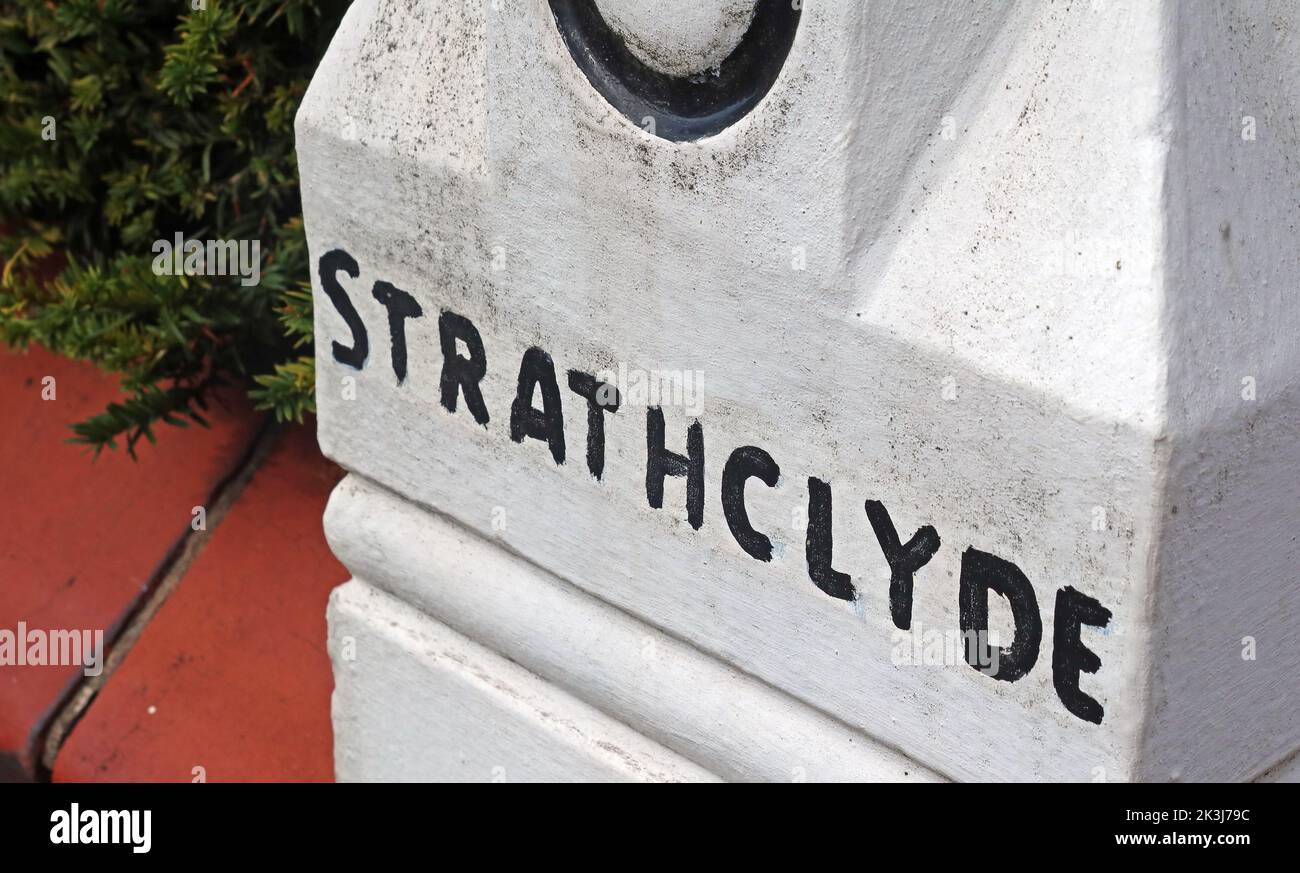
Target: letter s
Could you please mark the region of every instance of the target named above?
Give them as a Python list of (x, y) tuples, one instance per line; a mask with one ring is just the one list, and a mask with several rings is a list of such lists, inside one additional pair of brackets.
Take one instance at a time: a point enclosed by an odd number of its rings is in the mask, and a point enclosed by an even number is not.
[(353, 345), (349, 348), (336, 341), (332, 343), (333, 356), (339, 363), (361, 370), (368, 356), (368, 338), (365, 326), (342, 285), (335, 276), (341, 270), (354, 279), (360, 275), (359, 267), (354, 258), (341, 249), (335, 249), (322, 256), (319, 263), (319, 276), (322, 287), (352, 333)]

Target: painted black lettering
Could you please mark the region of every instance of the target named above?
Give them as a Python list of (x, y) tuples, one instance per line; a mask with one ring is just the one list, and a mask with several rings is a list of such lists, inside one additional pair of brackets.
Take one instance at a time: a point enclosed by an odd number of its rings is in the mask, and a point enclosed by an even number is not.
[(662, 508), (665, 476), (685, 476), (687, 480), (687, 517), (692, 528), (699, 530), (703, 523), (704, 491), (704, 448), (702, 425), (696, 420), (687, 429), (687, 457), (665, 450), (665, 423), (662, 409), (651, 406), (647, 412), (647, 456), (646, 491), (649, 504), (652, 508)]
[[(966, 661), (973, 667), (1001, 681), (1016, 681), (1028, 673), (1036, 662), (1041, 641), (1042, 623), (1032, 585), (1021, 570), (1013, 564), (998, 557), (969, 547), (962, 556), (959, 586), (959, 622), (965, 637)], [(990, 645), (988, 639), (988, 591), (994, 591), (1008, 600), (1015, 624), (1015, 632), (1011, 645), (1005, 648)]]
[(1068, 711), (1086, 721), (1096, 724), (1102, 723), (1104, 709), (1100, 703), (1082, 691), (1079, 686), (1080, 672), (1095, 673), (1101, 668), (1100, 658), (1081, 643), (1080, 635), (1081, 625), (1105, 627), (1111, 619), (1111, 612), (1094, 599), (1068, 586), (1058, 590), (1055, 607), (1052, 667), (1053, 683), (1060, 699)]
[(808, 522), (806, 541), (806, 559), (810, 578), (816, 586), (831, 597), (851, 601), (857, 596), (848, 574), (833, 570), (832, 495), (830, 484), (810, 476), (808, 480), (809, 493)]
[(405, 329), (405, 319), (422, 317), (423, 313), (419, 304), (411, 295), (385, 281), (376, 281), (371, 294), (387, 309), (391, 343), (391, 356), (393, 369), (399, 384), (405, 381), (407, 373), (407, 349)]
[(891, 571), (889, 597), (891, 617), (896, 627), (903, 630), (910, 629), (913, 598), (914, 574), (932, 558), (941, 543), (935, 527), (927, 525), (920, 528), (905, 545), (901, 543), (888, 512), (882, 502), (867, 500), (865, 504), (866, 514)]
[[(450, 412), (456, 412), (458, 394), (463, 391), (466, 404), (477, 423), (486, 426), (490, 418), (484, 403), (479, 385), (486, 372), (486, 355), (480, 335), (474, 325), (466, 318), (450, 311), (442, 311), (439, 320), (439, 334), (443, 363), (440, 380), (441, 405)], [(458, 339), (464, 342), (469, 352), (469, 358), (459, 356), (456, 343)]]
[(341, 271), (354, 279), (360, 276), (360, 267), (351, 255), (339, 248), (328, 252), (321, 257), (318, 268), (320, 282), (327, 296), (344, 320), (352, 335), (352, 347), (347, 347), (336, 341), (332, 341), (332, 352), (336, 361), (359, 370), (363, 367), (368, 355), (368, 335), (364, 324), (351, 301), (346, 291), (338, 280), (336, 274)]
[(604, 466), (605, 435), (603, 413), (617, 413), (621, 400), (617, 387), (596, 379), (593, 375), (571, 369), (568, 373), (569, 388), (587, 401), (587, 465), (592, 476), (599, 481), (602, 477)]
[(765, 450), (753, 446), (742, 446), (733, 451), (726, 462), (722, 476), (721, 495), (724, 516), (735, 540), (746, 553), (760, 561), (769, 562), (772, 557), (772, 544), (769, 538), (755, 530), (750, 523), (745, 504), (745, 485), (748, 479), (757, 478), (769, 487), (776, 486), (780, 473), (779, 466)]
[[(561, 399), (552, 359), (545, 351), (537, 347), (530, 347), (523, 356), (518, 376), (516, 397), (511, 406), (510, 429), (511, 440), (519, 444), (527, 437), (547, 442), (556, 464), (563, 464), (565, 459), (565, 445)], [(539, 386), (541, 390), (543, 408), (539, 410), (533, 407), (533, 395)]]

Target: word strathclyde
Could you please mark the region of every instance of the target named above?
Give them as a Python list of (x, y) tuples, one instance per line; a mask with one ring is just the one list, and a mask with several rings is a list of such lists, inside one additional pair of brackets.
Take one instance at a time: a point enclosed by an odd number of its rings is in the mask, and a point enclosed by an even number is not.
[[(1014, 682), (1028, 674), (1038, 660), (1043, 624), (1033, 586), (1015, 563), (971, 547), (962, 552), (959, 585), (959, 620), (966, 663), (996, 680)], [(1080, 719), (1100, 725), (1104, 712), (1102, 705), (1079, 688), (1080, 673), (1098, 673), (1101, 659), (1081, 642), (1082, 625), (1106, 627), (1112, 613), (1096, 600), (1067, 585), (1056, 592), (1051, 667), (1054, 688), (1066, 709)], [(523, 352), (509, 420), (510, 439), (519, 444), (526, 438), (544, 442), (556, 464), (564, 464), (567, 452), (559, 384), (551, 355), (535, 345)], [(486, 427), (490, 419), (480, 386), (488, 367), (483, 341), (474, 324), (465, 316), (443, 309), (438, 318), (439, 343), (443, 361), (439, 383), (441, 407), (455, 415), (461, 402), (476, 423)], [(646, 498), (651, 509), (663, 507), (665, 477), (685, 477), (687, 521), (697, 531), (704, 523), (704, 432), (698, 418), (687, 428), (685, 456), (665, 449), (665, 419), (661, 407), (647, 406)], [(911, 628), (914, 574), (936, 554), (941, 540), (933, 526), (922, 526), (908, 541), (902, 542), (883, 503), (867, 499), (864, 511), (890, 569), (889, 601), (891, 617), (898, 630)], [(781, 473), (777, 462), (759, 446), (736, 447), (726, 462), (721, 476), (721, 505), (729, 530), (740, 548), (757, 561), (772, 561), (772, 541), (749, 523), (744, 490), (750, 478), (774, 488)], [(859, 595), (848, 574), (832, 568), (832, 495), (830, 483), (810, 476), (805, 555), (809, 580), (828, 596), (854, 602)], [(338, 248), (323, 255), (319, 262), (319, 284), (351, 332), (351, 346), (332, 341), (332, 357), (339, 363), (360, 371), (369, 357), (368, 331), (337, 275), (343, 273), (355, 280), (362, 274), (355, 258)], [(590, 373), (572, 369), (566, 373), (569, 390), (587, 402), (586, 466), (591, 476), (600, 481), (604, 470), (605, 448), (604, 415), (615, 414), (625, 402), (617, 387)], [(383, 280), (374, 282), (371, 294), (386, 309), (393, 371), (400, 386), (407, 376), (406, 320), (423, 317), (423, 307), (408, 293)], [(1016, 626), (1010, 646), (992, 647), (988, 632), (990, 591), (1006, 599)], [(536, 393), (541, 392), (541, 409), (533, 406)]]

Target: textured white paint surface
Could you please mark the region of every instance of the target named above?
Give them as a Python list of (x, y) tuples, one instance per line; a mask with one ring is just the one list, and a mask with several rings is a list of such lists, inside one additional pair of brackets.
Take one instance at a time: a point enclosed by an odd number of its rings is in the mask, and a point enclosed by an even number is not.
[[(353, 571), (431, 616), (731, 781), (935, 781), (938, 777), (923, 766), (655, 628), (613, 608), (438, 515), (432, 515), (351, 475), (333, 493), (326, 516), (326, 530), (334, 549)], [(378, 675), (372, 664), (359, 677)]]
[[(599, 659), (580, 654), (623, 620), (685, 642), (698, 675), (745, 674), (746, 700), (798, 701), (788, 717), (809, 735), (807, 757), (887, 777), (892, 747), (948, 777), (964, 779), (1251, 779), (1300, 747), (1300, 598), (1293, 580), (1300, 553), (1291, 525), (1297, 475), (1297, 200), (1299, 189), (1297, 11), (1288, 3), (808, 3), (786, 68), (762, 105), (731, 129), (698, 143), (669, 143), (646, 134), (603, 102), (574, 65), (542, 0), (506, 4), (358, 0), (339, 31), (297, 118), (305, 213), (312, 256), (345, 248), (362, 272), (342, 282), (368, 328), (371, 355), (359, 372), (337, 363), (327, 350), (350, 335), (316, 278), (320, 442), (345, 467), (461, 524), (544, 571), (511, 573), (529, 597), (554, 596), (557, 614), (521, 632), (508, 596), (458, 592), (451, 579), (476, 578), (475, 561), (440, 564), (410, 543), (447, 544), (445, 523), (348, 479), (331, 509), (330, 541), (352, 570), (653, 737), (690, 736), (673, 747), (727, 777), (780, 778), (785, 748), (769, 737), (772, 760), (755, 762), (726, 738), (710, 745), (700, 715), (723, 692), (685, 685), (622, 693), (637, 682), (626, 652)], [(887, 567), (862, 511), (864, 499), (882, 500), (903, 537), (931, 523), (943, 545), (917, 576), (912, 620), (930, 628), (955, 628), (961, 551), (973, 546), (1015, 563), (1033, 583), (1044, 626), (1037, 666), (1019, 682), (997, 682), (965, 666), (894, 665)], [(704, 428), (707, 485), (703, 528), (686, 524), (682, 480), (668, 480), (663, 510), (646, 505), (644, 410), (628, 406), (606, 417), (606, 469), (598, 483), (584, 466), (585, 404), (562, 383), (568, 461), (557, 466), (542, 442), (509, 440), (509, 416), (521, 354), (536, 344), (565, 369), (703, 371), (704, 409), (665, 408), (668, 448), (680, 452), (695, 412)], [(1068, 584), (1112, 611), (1110, 627), (1081, 633), (1103, 667), (1080, 684), (1106, 708), (1101, 726), (1067, 713), (1051, 683), (1054, 595)], [(439, 406), (439, 310), (471, 318), (485, 343), (487, 428)], [(719, 510), (719, 474), (732, 448), (762, 446), (782, 465), (776, 488), (750, 483), (749, 517), (776, 545), (772, 563), (755, 562), (736, 545)], [(829, 598), (809, 582), (797, 519), (813, 475), (833, 485), (835, 567), (853, 577), (855, 604)], [(426, 314), (406, 322), (410, 374), (396, 384), (383, 308), (369, 293), (379, 279), (411, 292)], [(860, 762), (845, 750), (833, 724), (880, 744)], [(1242, 115), (1256, 116), (1258, 139), (1242, 140)], [(1256, 639), (1258, 660), (1242, 660), (1242, 638)], [(994, 598), (992, 626), (1012, 630)], [(730, 731), (756, 719), (739, 706)]]
[(716, 777), (575, 700), (517, 666), (428, 618), (405, 604), (356, 580), (332, 593), (329, 610), (331, 655), (335, 666), (336, 688), (333, 701), (337, 778), (348, 781), (714, 781)]
[(704, 72), (722, 62), (739, 43), (753, 19), (755, 0), (661, 0), (653, 4), (638, 0), (601, 0), (596, 4), (609, 26), (624, 39), (625, 45), (642, 61), (654, 69), (680, 76)]
[(1258, 781), (1265, 782), (1292, 783), (1300, 784), (1300, 756), (1292, 755), (1289, 759), (1272, 768), (1260, 777)]

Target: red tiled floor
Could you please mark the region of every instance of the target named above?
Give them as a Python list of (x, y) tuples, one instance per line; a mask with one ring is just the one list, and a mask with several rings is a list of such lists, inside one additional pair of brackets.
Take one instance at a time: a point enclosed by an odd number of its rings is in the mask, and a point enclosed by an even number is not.
[(312, 424), (286, 432), (181, 581), (73, 731), (54, 764), (55, 781), (192, 781), (195, 767), (203, 767), (207, 781), (330, 780), (333, 774), (330, 704), (332, 673), (326, 650), (326, 607), (329, 591), (349, 577), (326, 546), (321, 522), (327, 496), (343, 473), (319, 455)]
[[(209, 417), (212, 429), (159, 427), (157, 445), (141, 444), (135, 463), (122, 451), (106, 451), (96, 459), (83, 447), (67, 443), (69, 424), (98, 412), (119, 396), (115, 381), (90, 365), (72, 362), (37, 347), (22, 355), (0, 347), (0, 630), (16, 631), (19, 621), (34, 629), (104, 629), (110, 638), (172, 546), (188, 531), (194, 506), (205, 504), (216, 485), (236, 467), (256, 432), (259, 419), (242, 400), (228, 410), (214, 404)], [(31, 776), (38, 731), (81, 668), (0, 665), (0, 778)], [(43, 378), (55, 378), (55, 400), (42, 400)]]

